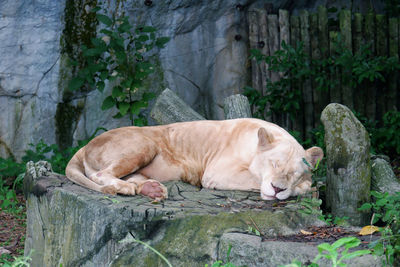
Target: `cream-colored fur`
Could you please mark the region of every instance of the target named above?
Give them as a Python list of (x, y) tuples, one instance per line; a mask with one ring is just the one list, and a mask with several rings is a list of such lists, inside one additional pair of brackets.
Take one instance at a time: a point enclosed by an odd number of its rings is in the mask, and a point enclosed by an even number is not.
[(277, 125), (257, 119), (236, 119), (221, 121), (200, 121), (177, 123), (168, 125), (147, 127), (125, 127), (108, 131), (95, 138), (75, 154), (66, 168), (66, 176), (74, 182), (91, 189), (105, 193), (130, 195), (141, 194), (157, 199), (167, 198), (167, 190), (160, 182), (175, 180), (182, 180), (191, 184), (211, 189), (258, 191), (263, 199), (283, 199), (308, 192), (311, 188), (311, 172), (304, 159), (312, 166), (323, 157), (322, 149), (315, 147), (306, 150), (288, 133)]

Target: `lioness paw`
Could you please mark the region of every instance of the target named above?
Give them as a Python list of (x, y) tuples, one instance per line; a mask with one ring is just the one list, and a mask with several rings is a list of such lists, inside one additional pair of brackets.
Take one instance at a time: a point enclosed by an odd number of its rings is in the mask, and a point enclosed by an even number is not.
[(108, 186), (103, 186), (101, 187), (101, 191), (106, 194), (115, 195), (117, 194), (117, 188), (113, 185), (106, 185)]
[(160, 200), (166, 199), (168, 196), (166, 187), (157, 181), (153, 180), (151, 180), (144, 182), (139, 188), (139, 194), (141, 194), (149, 197), (153, 199)]

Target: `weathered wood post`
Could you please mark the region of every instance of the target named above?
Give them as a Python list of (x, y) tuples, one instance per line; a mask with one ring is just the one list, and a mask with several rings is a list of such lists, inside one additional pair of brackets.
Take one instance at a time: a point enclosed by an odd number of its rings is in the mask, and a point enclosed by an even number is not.
[(349, 217), (349, 222), (354, 225), (366, 225), (369, 221), (369, 213), (358, 211), (358, 208), (364, 203), (369, 202), (370, 198), (371, 173), (370, 156), (369, 152), (370, 148), (370, 142), (368, 133), (363, 126), (354, 115), (346, 106), (335, 103), (328, 105), (323, 111), (321, 115), (321, 120), (325, 128), (325, 136), (327, 167), (326, 196), (327, 207), (331, 209), (331, 213), (335, 216), (341, 217), (345, 216)]
[(248, 100), (245, 96), (238, 94), (234, 95), (232, 95), (224, 99), (224, 107), (225, 119), (246, 118), (252, 118), (251, 114), (250, 105)]
[(189, 106), (170, 89), (166, 88), (158, 97), (155, 104), (152, 109), (150, 115), (156, 122), (162, 125), (172, 123), (178, 122), (200, 120), (206, 119), (195, 111)]

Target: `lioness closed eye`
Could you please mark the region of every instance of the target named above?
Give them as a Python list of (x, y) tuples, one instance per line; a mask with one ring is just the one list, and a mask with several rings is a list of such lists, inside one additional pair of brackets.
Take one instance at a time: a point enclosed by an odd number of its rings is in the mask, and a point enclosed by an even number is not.
[(167, 189), (161, 182), (173, 180), (182, 180), (191, 184), (211, 189), (256, 191), (261, 193), (261, 197), (266, 200), (281, 199), (311, 191), (311, 176), (310, 167), (323, 157), (323, 150), (317, 146), (306, 150), (288, 133), (277, 125), (256, 119), (237, 119), (221, 121), (200, 121), (177, 123), (163, 126), (141, 127), (124, 127), (108, 131), (95, 138), (73, 156), (66, 169), (66, 176), (74, 182), (91, 189), (105, 193), (130, 195), (141, 194), (156, 199), (167, 199)]

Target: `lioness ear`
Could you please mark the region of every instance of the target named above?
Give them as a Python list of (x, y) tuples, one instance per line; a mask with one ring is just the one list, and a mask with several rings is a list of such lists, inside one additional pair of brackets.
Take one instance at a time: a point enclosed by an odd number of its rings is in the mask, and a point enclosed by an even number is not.
[(307, 160), (312, 166), (314, 168), (318, 161), (322, 160), (322, 159), (324, 155), (323, 150), (319, 147), (312, 147), (306, 150), (306, 156)]
[(270, 144), (274, 141), (274, 139), (273, 135), (268, 132), (265, 128), (260, 128), (258, 131), (258, 147), (263, 150), (268, 149)]

